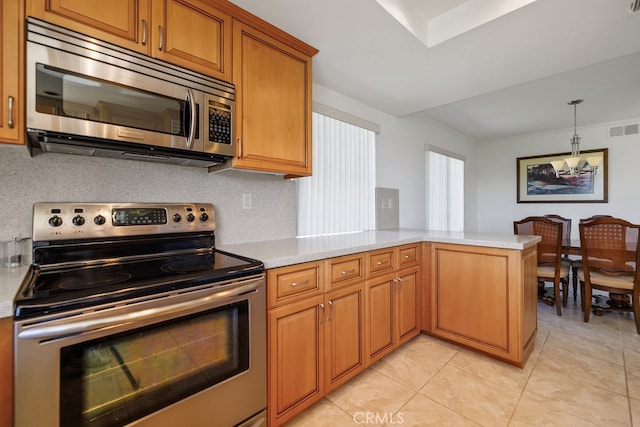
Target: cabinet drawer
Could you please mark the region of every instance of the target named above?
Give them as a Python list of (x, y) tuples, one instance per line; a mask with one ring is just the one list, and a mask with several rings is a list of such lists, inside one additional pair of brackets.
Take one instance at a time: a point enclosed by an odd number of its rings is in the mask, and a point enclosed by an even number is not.
[(394, 250), (392, 248), (384, 250), (368, 252), (367, 255), (367, 272), (368, 276), (389, 272), (395, 270)]
[(398, 264), (399, 268), (402, 268), (415, 265), (419, 262), (419, 244), (410, 245), (399, 247), (398, 250), (399, 255)]
[(269, 307), (273, 307), (283, 303), (314, 295), (319, 294), (323, 291), (322, 282), (322, 262), (313, 262), (274, 269), (267, 271), (267, 287), (268, 291)]
[(341, 285), (364, 279), (364, 256), (360, 254), (359, 255), (334, 258), (329, 261), (329, 266), (330, 282), (332, 286)]

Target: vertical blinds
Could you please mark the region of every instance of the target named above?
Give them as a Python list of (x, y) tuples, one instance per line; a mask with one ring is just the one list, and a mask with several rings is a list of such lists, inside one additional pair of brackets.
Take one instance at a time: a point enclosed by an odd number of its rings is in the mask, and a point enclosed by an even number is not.
[(375, 132), (314, 112), (312, 116), (313, 136), (313, 176), (298, 179), (298, 210), (297, 233), (298, 237), (354, 232), (375, 229)]
[(459, 159), (432, 151), (427, 151), (427, 158), (428, 182), (428, 228), (432, 230), (463, 231), (464, 223), (464, 161)]

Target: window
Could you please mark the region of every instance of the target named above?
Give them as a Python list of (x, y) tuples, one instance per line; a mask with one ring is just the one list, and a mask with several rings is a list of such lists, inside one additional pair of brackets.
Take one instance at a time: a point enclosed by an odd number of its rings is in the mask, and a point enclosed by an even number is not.
[(363, 231), (375, 229), (375, 131), (339, 120), (314, 111), (312, 116), (313, 136), (313, 176), (298, 179), (298, 210), (297, 233), (298, 237)]
[(464, 158), (430, 146), (427, 152), (426, 163), (428, 181), (427, 186), (427, 210), (428, 214), (427, 223), (428, 230), (462, 231), (464, 227)]

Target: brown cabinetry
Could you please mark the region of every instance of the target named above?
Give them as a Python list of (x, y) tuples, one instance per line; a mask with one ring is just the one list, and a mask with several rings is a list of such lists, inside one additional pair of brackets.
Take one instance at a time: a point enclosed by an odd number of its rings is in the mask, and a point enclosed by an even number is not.
[(9, 427), (13, 425), (13, 318), (9, 317), (5, 318), (0, 318), (0, 427)]
[(23, 15), (22, 2), (15, 0), (0, 0), (0, 127), (0, 142), (24, 144), (24, 109), (23, 54), (23, 27), (22, 23)]
[(269, 425), (275, 426), (289, 419), (324, 396), (324, 333), (323, 329), (324, 307), (322, 295), (305, 299), (268, 311), (268, 401)]
[(364, 367), (364, 257), (361, 253), (323, 261), (307, 263), (273, 269), (267, 272), (269, 310), (268, 321), (269, 370), (268, 377), (268, 409), (270, 425), (279, 425), (287, 421), (319, 399), (360, 372)]
[(316, 50), (304, 45), (305, 51), (294, 48), (274, 37), (238, 20), (233, 21), (233, 81), (236, 86), (236, 110), (235, 129), (237, 141), (236, 156), (233, 161), (233, 167), (237, 168), (279, 173), (292, 176), (311, 176), (311, 55), (316, 54)]
[(89, 2), (85, 0), (27, 0), (27, 15), (35, 17), (111, 43), (161, 59), (186, 68), (229, 81), (231, 80), (231, 17), (204, 0), (114, 0), (107, 2)]
[(523, 250), (518, 250), (436, 243), (431, 243), (430, 299), (431, 323), (429, 330), (433, 335), (467, 346), (518, 366), (523, 366), (532, 350), (537, 327), (536, 247)]
[(366, 305), (366, 329), (367, 333), (366, 346), (368, 364), (372, 364), (404, 343), (419, 334), (420, 329), (419, 322), (420, 244), (413, 244), (369, 252), (367, 256)]

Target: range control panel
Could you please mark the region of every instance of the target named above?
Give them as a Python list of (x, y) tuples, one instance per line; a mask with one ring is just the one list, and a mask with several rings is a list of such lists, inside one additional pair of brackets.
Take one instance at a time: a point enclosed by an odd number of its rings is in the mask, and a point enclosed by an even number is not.
[(92, 239), (106, 237), (117, 237), (141, 235), (198, 232), (213, 232), (215, 228), (215, 216), (212, 204), (202, 203), (160, 204), (134, 203), (52, 203), (35, 203), (33, 213), (33, 241), (44, 241), (74, 239)]

